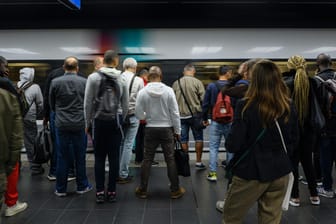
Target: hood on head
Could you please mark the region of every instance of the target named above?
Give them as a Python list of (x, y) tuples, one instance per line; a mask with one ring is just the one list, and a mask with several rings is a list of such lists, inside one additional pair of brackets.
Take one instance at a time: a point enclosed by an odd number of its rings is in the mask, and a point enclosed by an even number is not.
[(98, 70), (103, 73), (112, 78), (116, 78), (120, 76), (121, 72), (121, 71), (116, 69), (116, 68), (103, 67)]
[(158, 82), (154, 82), (152, 83), (148, 83), (146, 87), (147, 87), (146, 90), (149, 95), (153, 97), (161, 97), (165, 91), (166, 89), (165, 90), (165, 85), (162, 83)]
[(29, 81), (32, 82), (34, 78), (34, 74), (35, 72), (34, 68), (30, 68), (26, 67), (27, 68), (23, 68), (19, 71), (20, 77), (19, 77), (21, 82)]

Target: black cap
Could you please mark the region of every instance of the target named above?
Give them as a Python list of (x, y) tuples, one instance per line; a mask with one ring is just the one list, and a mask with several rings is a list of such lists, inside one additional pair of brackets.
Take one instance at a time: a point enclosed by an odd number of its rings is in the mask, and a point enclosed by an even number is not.
[(219, 70), (219, 74), (222, 75), (226, 74), (228, 72), (233, 70), (233, 68), (232, 67), (227, 65), (224, 65), (220, 67)]

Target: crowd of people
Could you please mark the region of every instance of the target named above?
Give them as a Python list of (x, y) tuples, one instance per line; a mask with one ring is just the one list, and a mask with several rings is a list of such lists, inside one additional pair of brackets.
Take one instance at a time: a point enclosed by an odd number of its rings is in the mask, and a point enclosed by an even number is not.
[[(325, 83), (329, 79), (336, 79), (330, 56), (324, 53), (317, 56), (317, 73), (310, 77), (306, 70), (306, 60), (297, 54), (288, 59), (288, 72), (282, 73), (275, 63), (266, 59), (251, 59), (241, 63), (235, 74), (234, 68), (226, 65), (219, 67), (218, 80), (211, 83), (205, 88), (203, 83), (195, 77), (197, 71), (192, 64), (185, 65), (182, 75), (170, 87), (162, 82), (163, 72), (159, 66), (153, 66), (137, 74), (137, 61), (130, 57), (125, 59), (122, 64), (123, 71), (118, 70), (119, 58), (117, 51), (109, 50), (94, 60), (94, 72), (87, 77), (79, 72), (79, 60), (71, 55), (65, 59), (63, 66), (53, 71), (48, 75), (44, 92), (34, 82), (34, 68), (24, 68), (20, 69), (20, 80), (15, 86), (8, 77), (8, 61), (0, 56), (0, 142), (1, 148), (0, 191), (4, 195), (6, 207), (5, 216), (12, 216), (26, 209), (29, 204), (19, 201), (16, 187), (19, 177), (20, 151), (24, 144), (32, 176), (45, 173), (43, 166), (34, 162), (33, 147), (37, 131), (36, 119), (40, 112), (44, 115), (43, 126), (49, 126), (53, 142), (53, 149), (47, 178), (55, 183), (55, 196), (67, 197), (67, 181), (76, 180), (76, 194), (84, 194), (96, 188), (96, 203), (117, 202), (117, 183), (126, 184), (134, 179), (129, 168), (132, 157), (132, 150), (135, 145), (135, 163), (141, 165), (140, 182), (134, 191), (137, 198), (145, 199), (149, 197), (148, 184), (156, 150), (161, 146), (167, 167), (167, 175), (170, 181), (169, 190), (171, 199), (181, 198), (187, 190), (180, 185), (174, 155), (175, 141), (180, 141), (183, 149), (188, 153), (190, 129), (195, 141), (196, 160), (195, 169), (202, 170), (208, 168), (202, 158), (204, 144), (203, 132), (209, 125), (209, 159), (207, 181), (217, 182), (218, 155), (221, 142), (225, 141), (226, 159), (223, 164), (232, 169), (233, 175), (223, 200), (216, 202), (216, 208), (223, 213), (223, 223), (241, 223), (248, 210), (254, 203), (258, 202), (258, 217), (260, 223), (281, 223), (282, 207), (289, 179), (287, 175), (293, 171), (294, 179), (289, 205), (300, 206), (299, 187), (299, 164), (301, 164), (308, 184), (311, 205), (320, 205), (320, 196), (334, 198), (332, 171), (336, 156), (333, 146), (336, 140), (336, 114), (332, 114), (329, 102), (331, 98)], [(232, 119), (220, 120), (213, 115), (219, 97), (229, 96), (230, 104), (234, 111)], [(94, 151), (94, 167), (95, 187), (89, 182), (86, 173), (86, 151), (88, 138), (92, 139)], [(315, 105), (319, 107), (326, 123), (318, 130), (312, 122), (316, 112), (312, 110)], [(23, 116), (17, 89), (25, 88), (25, 94), (29, 107), (29, 112)], [(108, 180), (105, 187), (106, 169)], [(223, 113), (228, 108), (222, 107)], [(317, 105), (313, 104), (315, 96)]]

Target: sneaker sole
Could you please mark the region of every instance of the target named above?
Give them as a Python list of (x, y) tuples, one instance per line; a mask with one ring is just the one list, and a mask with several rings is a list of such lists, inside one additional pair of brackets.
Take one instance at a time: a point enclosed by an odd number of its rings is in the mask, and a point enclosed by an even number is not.
[(12, 212), (6, 212), (5, 210), (5, 216), (8, 217), (16, 215), (16, 214), (21, 212), (25, 210), (28, 206), (28, 205), (26, 202), (23, 207), (19, 209)]

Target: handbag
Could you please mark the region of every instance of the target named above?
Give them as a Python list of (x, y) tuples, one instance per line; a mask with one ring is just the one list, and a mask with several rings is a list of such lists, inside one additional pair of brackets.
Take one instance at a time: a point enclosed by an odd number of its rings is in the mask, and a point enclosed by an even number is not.
[[(293, 172), (290, 172), (288, 175), (288, 183), (285, 196), (283, 200), (282, 207), (282, 209), (283, 211), (287, 211), (289, 206), (290, 196), (291, 198), (291, 193), (294, 181), (294, 177)], [(280, 126), (279, 125), (277, 119), (276, 121), (276, 125), (278, 129), (281, 139), (283, 147), (286, 153), (288, 153), (286, 147), (281, 130)]]
[(178, 79), (178, 83), (181, 91), (181, 93), (189, 110), (192, 117), (192, 123), (195, 129), (198, 130), (205, 129), (206, 127), (203, 123), (202, 113), (197, 113), (195, 116), (192, 111), (185, 95), (181, 86), (180, 79)]
[(230, 160), (228, 164), (225, 168), (225, 176), (228, 180), (228, 186), (232, 181), (233, 175), (233, 171), (236, 166), (249, 154), (251, 150), (261, 138), (264, 134), (266, 130), (264, 127), (261, 132), (259, 134), (254, 142), (238, 159), (236, 156), (236, 155)]
[(41, 164), (46, 163), (50, 160), (52, 149), (52, 143), (50, 131), (48, 127), (46, 126), (45, 126), (40, 130), (39, 130), (34, 143), (33, 160), (32, 162), (37, 164)]
[(175, 146), (174, 154), (177, 171), (178, 175), (185, 177), (189, 177), (190, 175), (189, 155), (187, 151), (186, 153), (182, 148), (181, 142), (177, 140), (176, 139)]

